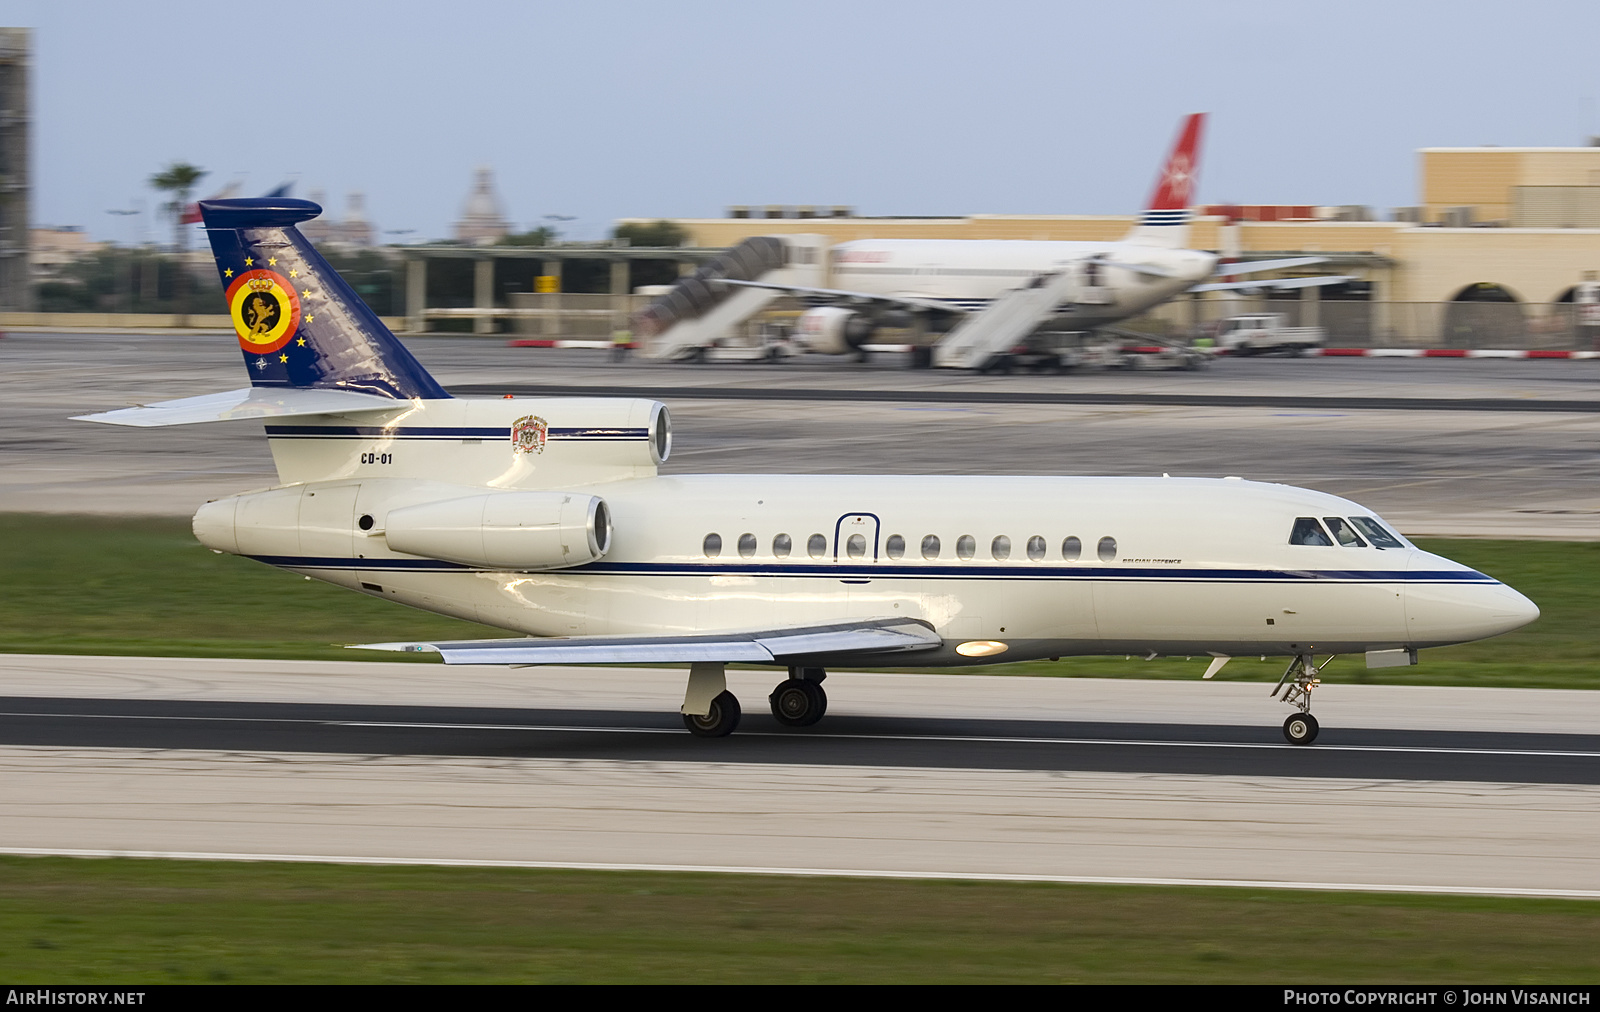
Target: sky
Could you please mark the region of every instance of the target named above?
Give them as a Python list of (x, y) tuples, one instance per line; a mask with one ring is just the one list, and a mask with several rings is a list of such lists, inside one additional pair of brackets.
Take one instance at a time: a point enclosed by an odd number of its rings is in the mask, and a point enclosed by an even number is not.
[(1600, 131), (1600, 4), (1567, 0), (1296, 3), (1247, 0), (1112, 2), (814, 0), (539, 3), (482, 0), (229, 4), (175, 0), (138, 5), (100, 0), (0, 0), (0, 24), (34, 27), (34, 222), (83, 226), (97, 238), (136, 242), (156, 227), (149, 176), (180, 159), (207, 169), (197, 196), (239, 179), (247, 196), (293, 179), (296, 197), (322, 191), (335, 218), (355, 190), (387, 242), (447, 237), (480, 165), (492, 167), (507, 215), (518, 229), (556, 221), (566, 239), (601, 239), (619, 217), (720, 217), (730, 204), (843, 204), (876, 215), (1119, 214), (1141, 209), (1184, 113), (1211, 113), (1198, 179), (1202, 203), (1369, 204), (1381, 210), (1418, 203), (1416, 149), (1429, 146), (1579, 145)]

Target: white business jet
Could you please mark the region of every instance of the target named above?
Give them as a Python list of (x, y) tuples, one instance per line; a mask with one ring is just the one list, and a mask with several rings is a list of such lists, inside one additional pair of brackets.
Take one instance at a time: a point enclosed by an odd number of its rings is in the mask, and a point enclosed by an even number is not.
[[(1217, 254), (1188, 248), (1190, 205), (1196, 183), (1204, 113), (1188, 115), (1159, 176), (1153, 196), (1136, 225), (1119, 241), (943, 240), (885, 239), (851, 241), (832, 247), (832, 286), (822, 287), (794, 280), (818, 254), (797, 237), (757, 237), (698, 271), (642, 311), (635, 327), (671, 355), (690, 337), (669, 333), (675, 325), (692, 332), (700, 316), (712, 321), (717, 290), (763, 290), (773, 297), (787, 293), (815, 304), (796, 321), (796, 336), (809, 351), (842, 355), (865, 347), (884, 323), (914, 321), (912, 345), (933, 344), (931, 362), (943, 366), (974, 368), (1022, 343), (1042, 325), (1086, 332), (1133, 317), (1182, 294), (1194, 291), (1281, 291), (1353, 281), (1348, 275), (1240, 280), (1234, 276), (1297, 268), (1322, 262), (1318, 256), (1226, 264), (1228, 280), (1211, 281), (1220, 268)], [(923, 327), (930, 316), (959, 318), (946, 335), (930, 333)], [(761, 309), (760, 299), (744, 299), (746, 316)]]
[(1208, 678), (1236, 654), (1290, 657), (1280, 688), (1295, 711), (1284, 724), (1289, 741), (1308, 744), (1318, 734), (1309, 699), (1329, 656), (1363, 653), (1370, 667), (1415, 663), (1417, 649), (1493, 636), (1530, 623), (1539, 612), (1526, 598), (1483, 573), (1416, 549), (1366, 507), (1327, 494), (1236, 479), (729, 475), (658, 475), (672, 447), (668, 409), (653, 400), (588, 398), (456, 399), (439, 386), (294, 227), (321, 211), (308, 200), (258, 198), (201, 202), (251, 387), (85, 416), (84, 420), (148, 427), (234, 419), (264, 421), (281, 485), (205, 503), (192, 524), (202, 544), (403, 604), (513, 630), (524, 637), (457, 642), (369, 644), (378, 649), (438, 652), (448, 664), (678, 663), (690, 666), (682, 719), (696, 736), (726, 736), (739, 724), (740, 702), (725, 688), (724, 665), (737, 661), (788, 669), (768, 701), (781, 724), (811, 726), (827, 708), (822, 682), (830, 666), (959, 666), (1077, 654), (1209, 655)]

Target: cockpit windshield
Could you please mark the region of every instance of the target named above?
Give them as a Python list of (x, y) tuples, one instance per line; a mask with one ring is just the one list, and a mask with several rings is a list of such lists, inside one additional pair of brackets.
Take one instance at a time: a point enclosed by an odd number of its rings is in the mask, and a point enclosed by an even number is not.
[(1378, 548), (1405, 548), (1404, 544), (1399, 538), (1388, 531), (1372, 517), (1350, 517), (1352, 523)]
[(1315, 517), (1301, 517), (1296, 519), (1291, 533), (1290, 544), (1294, 545), (1330, 547), (1334, 544)]
[(1336, 517), (1300, 517), (1295, 519), (1289, 539), (1290, 545), (1326, 547), (1401, 549), (1407, 547), (1405, 542), (1378, 523), (1374, 517), (1357, 517), (1348, 518)]
[(1366, 547), (1366, 543), (1345, 519), (1338, 517), (1323, 517), (1324, 521), (1338, 543), (1345, 547)]

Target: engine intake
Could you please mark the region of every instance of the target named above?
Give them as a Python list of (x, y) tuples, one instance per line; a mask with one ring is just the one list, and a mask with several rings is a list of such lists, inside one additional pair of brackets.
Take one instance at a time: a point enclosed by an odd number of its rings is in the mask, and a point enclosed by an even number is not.
[(840, 307), (819, 307), (807, 311), (798, 318), (796, 329), (797, 340), (810, 351), (822, 354), (845, 354), (858, 349), (869, 340), (876, 326), (875, 321), (863, 314)]

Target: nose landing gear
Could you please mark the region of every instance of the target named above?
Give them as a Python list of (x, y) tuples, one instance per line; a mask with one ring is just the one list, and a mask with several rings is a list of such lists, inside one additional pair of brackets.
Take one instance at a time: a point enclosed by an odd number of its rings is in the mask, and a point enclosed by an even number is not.
[[(1311, 693), (1320, 683), (1319, 670), (1311, 654), (1295, 655), (1270, 695), (1276, 698), (1282, 689), (1282, 702), (1296, 707), (1300, 711), (1285, 720), (1282, 732), (1289, 743), (1297, 745), (1309, 745), (1316, 739), (1319, 729), (1318, 721), (1310, 714)], [(1332, 660), (1331, 656), (1323, 666)]]

